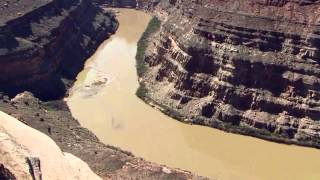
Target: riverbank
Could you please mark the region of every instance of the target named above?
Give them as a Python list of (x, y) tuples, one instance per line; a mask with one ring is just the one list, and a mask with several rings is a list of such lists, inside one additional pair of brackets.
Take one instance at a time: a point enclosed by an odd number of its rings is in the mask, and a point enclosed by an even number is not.
[(213, 120), (209, 120), (202, 117), (196, 117), (191, 119), (187, 116), (184, 115), (178, 111), (172, 108), (158, 102), (148, 95), (148, 88), (143, 81), (143, 74), (140, 78), (140, 85), (136, 93), (137, 96), (143, 101), (150, 106), (160, 111), (166, 115), (178, 121), (191, 125), (196, 125), (205, 126), (221, 130), (230, 133), (241, 134), (239, 135), (249, 136), (266, 140), (273, 142), (278, 143), (289, 145), (295, 145), (313, 148), (320, 149), (320, 140), (316, 139), (309, 141), (300, 141), (292, 140), (288, 139), (288, 137), (277, 134), (272, 133), (266, 130), (258, 129), (252, 129), (251, 127), (239, 126), (228, 123), (225, 123), (217, 119)]
[(239, 135), (249, 136), (266, 140), (273, 142), (278, 143), (289, 145), (295, 145), (313, 148), (320, 149), (320, 140), (317, 140), (309, 142), (304, 142), (291, 140), (286, 137), (283, 137), (277, 134), (274, 134), (268, 131), (259, 129), (254, 130), (249, 127), (238, 126), (224, 123), (218, 120), (210, 121), (201, 117), (193, 119), (188, 119), (188, 117), (169, 107), (165, 105), (159, 103), (150, 97), (148, 95), (148, 89), (142, 82), (139, 88), (139, 93), (136, 95), (147, 104), (156, 109), (160, 111), (166, 115), (178, 121), (191, 125), (196, 125), (205, 126), (221, 130), (230, 133), (241, 134)]
[(94, 172), (104, 179), (126, 179), (130, 178), (145, 179), (163, 179), (165, 180), (174, 178), (189, 179), (207, 179), (198, 177), (186, 171), (178, 170), (148, 162), (140, 158), (135, 157), (132, 153), (120, 149), (110, 145), (106, 145), (99, 140), (92, 132), (87, 129), (82, 127), (77, 120), (73, 118), (68, 107), (64, 101), (62, 100), (43, 102), (29, 93), (24, 93), (11, 100), (6, 96), (0, 96), (0, 106), (2, 111), (16, 118), (27, 125), (42, 132), (47, 135), (55, 141), (62, 151), (71, 153), (86, 162)]
[[(161, 26), (161, 22), (158, 18), (154, 16), (150, 21), (146, 29), (139, 40), (137, 46), (137, 53), (135, 59), (136, 57), (136, 65), (138, 77), (142, 77), (147, 70), (147, 65), (144, 60), (145, 54), (147, 50), (149, 39), (151, 36), (159, 30)], [(144, 83), (139, 80), (139, 84), (140, 84), (136, 92), (136, 95), (142, 99), (147, 98), (147, 89), (144, 84)]]

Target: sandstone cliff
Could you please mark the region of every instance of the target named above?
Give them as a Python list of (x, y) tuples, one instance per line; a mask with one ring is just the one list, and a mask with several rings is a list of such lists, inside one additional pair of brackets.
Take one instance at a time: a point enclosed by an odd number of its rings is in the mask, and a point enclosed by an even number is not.
[(0, 111), (0, 150), (1, 154), (0, 161), (0, 179), (22, 179), (26, 180), (28, 179), (32, 180), (51, 179), (81, 179), (85, 180), (90, 179), (101, 179), (91, 171), (88, 165), (81, 160), (71, 154), (62, 152), (53, 140), (38, 131), (31, 128), (10, 116)]
[(148, 66), (148, 72), (143, 75), (142, 82), (148, 89), (148, 97), (165, 108), (168, 113), (188, 122), (210, 126), (233, 132), (256, 136), (277, 141), (315, 146), (319, 148), (320, 142), (320, 35), (320, 2), (315, 0), (288, 1), (278, 0), (262, 0), (258, 1), (250, 0), (237, 1), (225, 0), (168, 0), (148, 2), (141, 0), (141, 7), (155, 13), (163, 22), (160, 32), (152, 38), (144, 61)]
[(0, 73), (5, 75), (0, 77), (0, 90), (8, 93), (13, 96), (19, 92), (26, 90), (31, 91), (43, 99), (51, 99), (64, 96), (66, 89), (62, 78), (73, 79), (82, 68), (85, 60), (89, 57), (99, 44), (117, 29), (117, 22), (111, 13), (103, 12), (100, 8), (93, 6), (89, 0), (48, 0), (44, 1), (38, 0), (33, 1), (29, 0), (14, 0), (0, 5), (1, 10), (0, 15)]

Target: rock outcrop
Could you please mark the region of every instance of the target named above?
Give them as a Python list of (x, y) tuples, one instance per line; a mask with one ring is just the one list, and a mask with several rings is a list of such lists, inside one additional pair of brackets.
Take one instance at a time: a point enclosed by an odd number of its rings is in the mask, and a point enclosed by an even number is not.
[(84, 61), (92, 54), (99, 44), (114, 32), (117, 28), (117, 22), (112, 14), (101, 9), (95, 6), (88, 0), (21, 0), (7, 1), (0, 5), (1, 10), (0, 15), (0, 75), (0, 90), (13, 96), (22, 91), (27, 90), (32, 92), (42, 99), (53, 99), (64, 96), (66, 91), (65, 82), (61, 79), (74, 79), (79, 71), (83, 68)]
[(250, 0), (237, 1), (225, 0), (164, 0), (150, 3), (144, 1), (140, 2), (141, 6), (153, 12), (163, 21), (161, 31), (152, 38), (145, 59), (149, 69), (147, 73), (142, 76), (142, 83), (148, 88), (148, 97), (162, 106), (166, 107), (168, 114), (178, 114), (177, 117), (188, 122), (210, 126), (230, 131), (288, 143), (295, 143), (311, 146), (320, 147), (320, 19), (320, 2), (316, 0), (262, 0), (258, 1)]
[(45, 135), (36, 130), (31, 128), (14, 118), (0, 111), (0, 150), (1, 154), (0, 161), (0, 179), (28, 179), (32, 180), (51, 179), (102, 179), (95, 174), (94, 174), (86, 163), (69, 153), (62, 152), (55, 142)]

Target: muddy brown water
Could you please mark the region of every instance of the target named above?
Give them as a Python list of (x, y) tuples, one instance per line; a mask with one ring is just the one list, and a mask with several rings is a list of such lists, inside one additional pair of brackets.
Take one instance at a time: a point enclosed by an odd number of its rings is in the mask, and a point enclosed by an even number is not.
[(231, 134), (218, 130), (206, 127), (183, 124), (171, 118), (152, 108), (135, 96), (135, 92), (138, 87), (138, 80), (135, 67), (135, 57), (138, 40), (145, 29), (151, 17), (145, 13), (135, 10), (121, 9), (118, 17), (120, 26), (116, 34), (102, 44), (93, 56), (88, 60), (84, 69), (79, 75), (71, 94), (67, 101), (73, 115), (80, 121), (81, 125), (93, 131), (104, 143), (119, 147), (147, 160), (176, 168), (188, 170), (197, 174), (218, 179), (233, 180), (320, 180), (320, 150), (290, 145), (279, 144), (241, 135)]

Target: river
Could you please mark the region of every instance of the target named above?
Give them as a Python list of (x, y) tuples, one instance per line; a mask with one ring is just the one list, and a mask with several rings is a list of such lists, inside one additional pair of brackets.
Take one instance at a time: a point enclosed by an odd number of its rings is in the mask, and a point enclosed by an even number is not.
[(137, 42), (145, 29), (151, 17), (143, 12), (121, 8), (118, 18), (120, 26), (116, 34), (104, 42), (87, 62), (83, 71), (79, 74), (76, 82), (67, 101), (73, 115), (85, 127), (93, 131), (102, 142), (119, 147), (147, 160), (176, 168), (188, 170), (200, 175), (219, 179), (232, 180), (320, 180), (320, 150), (309, 148), (275, 143), (240, 135), (232, 134), (206, 127), (183, 124), (171, 118), (152, 108), (135, 96), (135, 92), (138, 87), (138, 79), (135, 67), (135, 57), (137, 46)]

